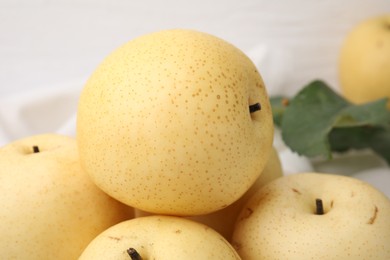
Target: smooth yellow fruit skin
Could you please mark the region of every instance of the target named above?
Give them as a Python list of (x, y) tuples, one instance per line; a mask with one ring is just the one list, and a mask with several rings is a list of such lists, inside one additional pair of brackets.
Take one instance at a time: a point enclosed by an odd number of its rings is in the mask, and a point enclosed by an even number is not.
[[(76, 142), (74, 138), (52, 134), (43, 134), (20, 139), (0, 148), (0, 255), (0, 259), (28, 259), (32, 260), (53, 259), (62, 260), (76, 259), (92, 239), (105, 229), (117, 223), (132, 217), (133, 213), (132, 209), (114, 200), (103, 192), (92, 182), (87, 174), (80, 168)], [(38, 145), (40, 153), (33, 153), (33, 145)]]
[[(184, 215), (204, 214), (223, 208), (237, 200), (256, 180), (264, 167), (272, 149), (273, 125), (271, 108), (263, 81), (251, 60), (234, 46), (214, 36), (197, 31), (177, 29), (161, 31), (141, 36), (127, 43), (110, 54), (91, 76), (81, 93), (77, 118), (77, 138), (83, 167), (98, 186), (113, 197), (124, 203), (143, 210), (159, 214)], [(261, 103), (262, 110), (249, 114), (249, 104)]]
[[(359, 180), (351, 177), (321, 173), (300, 173), (281, 177), (267, 184), (256, 193), (249, 200), (238, 217), (232, 240), (232, 244), (243, 259), (266, 260), (286, 259), (284, 260), (307, 259), (331, 260), (360, 259), (372, 260), (381, 259), (390, 259), (390, 200), (382, 193), (370, 185)], [(315, 214), (317, 198), (322, 199), (325, 215), (320, 215)]]
[[(225, 208), (205, 215), (201, 215), (189, 217), (188, 218), (206, 225), (212, 228), (221, 234), (226, 240), (230, 241), (234, 230), (234, 226), (237, 218), (243, 207), (246, 203), (249, 198), (262, 187), (269, 182), (273, 180), (283, 176), (283, 171), (280, 159), (278, 154), (275, 148), (273, 148), (271, 155), (265, 167), (260, 176), (244, 195), (240, 199), (236, 201), (232, 204)], [(150, 215), (150, 213), (145, 212), (135, 208), (135, 217), (138, 217)]]
[(129, 260), (130, 258), (126, 250), (133, 247), (143, 259), (157, 259), (162, 260), (183, 259), (209, 259), (232, 260), (239, 260), (240, 258), (234, 248), (218, 233), (212, 229), (202, 224), (179, 217), (169, 216), (158, 216), (157, 215), (128, 220), (111, 227), (103, 232), (92, 241), (81, 255), (79, 260), (94, 260), (98, 259), (113, 260)]
[[(373, 101), (382, 98), (390, 98), (390, 14), (381, 16), (377, 16), (363, 21), (354, 27), (346, 37), (343, 44), (340, 55), (339, 73), (341, 93), (349, 100), (358, 104)], [(387, 106), (390, 110), (390, 100)]]

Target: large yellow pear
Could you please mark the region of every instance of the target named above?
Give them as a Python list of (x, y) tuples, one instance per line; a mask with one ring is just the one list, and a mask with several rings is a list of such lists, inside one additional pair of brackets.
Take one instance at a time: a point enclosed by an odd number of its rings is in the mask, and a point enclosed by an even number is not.
[(235, 250), (230, 243), (214, 230), (202, 224), (183, 218), (171, 216), (159, 216), (157, 215), (137, 218), (122, 222), (107, 229), (90, 242), (78, 260), (94, 260), (98, 259), (111, 260), (147, 260), (151, 259), (168, 260), (205, 259), (222, 260), (240, 260), (240, 258)]
[[(365, 20), (355, 26), (346, 37), (343, 44), (340, 55), (339, 73), (340, 79), (340, 85), (342, 93), (349, 100), (356, 103), (363, 103), (386, 97), (390, 99), (390, 14), (377, 16), (372, 18)], [(387, 107), (390, 109), (390, 100)]]
[(77, 138), (83, 167), (98, 186), (113, 197), (124, 203), (149, 212), (164, 214), (185, 215), (205, 214), (226, 207), (244, 194), (260, 175), (272, 151), (273, 127), (271, 107), (263, 81), (252, 61), (237, 48), (225, 41), (210, 34), (191, 30), (175, 29), (146, 34), (128, 42), (109, 55), (91, 76), (81, 93), (77, 117)]
[(326, 260), (361, 259), (369, 260), (390, 259), (390, 200), (382, 193), (370, 185), (360, 180), (346, 176), (321, 173), (299, 173), (279, 178), (265, 185), (249, 199), (239, 215), (233, 235), (232, 243), (242, 258), (248, 260), (294, 260), (298, 259), (303, 260), (315, 259)]
[(74, 138), (53, 134), (43, 134), (24, 138), (13, 142), (0, 149), (0, 259), (26, 259), (35, 260), (50, 259), (63, 260), (76, 259), (92, 239), (108, 227), (132, 217), (133, 213), (131, 208), (116, 201), (99, 189), (90, 179), (80, 166), (76, 142)]

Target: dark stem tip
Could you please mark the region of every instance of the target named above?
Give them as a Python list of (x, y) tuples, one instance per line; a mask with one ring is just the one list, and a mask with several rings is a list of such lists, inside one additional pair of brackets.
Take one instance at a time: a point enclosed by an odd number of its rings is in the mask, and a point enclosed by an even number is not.
[(35, 153), (39, 153), (40, 151), (38, 146), (33, 146), (33, 152)]
[(324, 213), (323, 204), (322, 200), (317, 198), (316, 201), (316, 210), (315, 214), (319, 215), (323, 215)]
[(251, 113), (261, 110), (261, 106), (260, 103), (254, 103), (256, 104), (249, 105), (249, 109), (250, 113)]
[(128, 250), (127, 248), (127, 252), (129, 256), (130, 256), (132, 260), (142, 260), (142, 258), (137, 251), (133, 248), (129, 248)]

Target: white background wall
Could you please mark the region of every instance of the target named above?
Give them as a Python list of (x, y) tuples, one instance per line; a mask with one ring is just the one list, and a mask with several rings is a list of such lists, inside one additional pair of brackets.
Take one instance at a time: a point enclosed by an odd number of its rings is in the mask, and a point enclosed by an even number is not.
[(288, 64), (292, 72), (286, 78), (286, 84), (289, 93), (314, 78), (322, 78), (337, 86), (337, 57), (341, 42), (347, 31), (359, 21), (373, 15), (390, 12), (390, 0), (334, 0), (322, 1), (300, 0), (281, 0), (277, 1), (261, 0), (199, 0), (193, 1), (171, 0), (162, 1), (152, 0), (135, 1), (125, 0), (77, 0), (61, 1), (39, 0), (0, 0), (0, 95), (51, 85), (87, 77), (101, 60), (105, 56), (116, 47), (139, 35), (156, 30), (179, 27), (197, 29), (220, 36), (245, 51), (250, 51), (261, 43), (283, 52), (283, 59), (276, 62)]

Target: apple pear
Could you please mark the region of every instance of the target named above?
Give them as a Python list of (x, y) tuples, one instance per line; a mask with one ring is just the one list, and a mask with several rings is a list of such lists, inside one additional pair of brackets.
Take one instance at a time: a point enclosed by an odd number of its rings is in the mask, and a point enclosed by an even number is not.
[(232, 243), (243, 259), (269, 260), (278, 259), (324, 259), (328, 260), (357, 259), (390, 259), (390, 200), (382, 193), (367, 183), (352, 177), (326, 173), (299, 173), (279, 178), (267, 184), (251, 197), (239, 215), (233, 235)]
[[(223, 209), (205, 215), (201, 215), (186, 217), (188, 218), (206, 225), (212, 228), (218, 232), (226, 239), (230, 241), (234, 229), (234, 225), (237, 218), (242, 208), (250, 197), (259, 189), (267, 183), (275, 179), (283, 176), (283, 171), (279, 156), (275, 148), (273, 148), (269, 159), (265, 167), (260, 176), (244, 195), (232, 204)], [(135, 217), (147, 216), (152, 214), (140, 210), (135, 208)]]
[(54, 134), (43, 134), (24, 138), (10, 143), (0, 149), (0, 190), (1, 194), (0, 203), (0, 251), (1, 259), (28, 259), (32, 260), (53, 259), (62, 260), (76, 259), (91, 240), (108, 227), (132, 217), (133, 210), (110, 197), (98, 188), (81, 168), (75, 138)]
[(218, 233), (212, 229), (204, 225), (184, 218), (172, 216), (162, 216), (156, 215), (137, 218), (125, 221), (110, 227), (99, 235), (89, 244), (78, 260), (94, 260), (98, 259), (113, 260), (124, 260), (157, 259), (161, 260), (184, 259), (207, 259), (236, 260), (240, 259), (234, 248)]
[[(357, 103), (364, 103), (385, 97), (390, 98), (390, 14), (371, 17), (364, 20), (353, 27), (344, 40), (341, 50), (340, 57), (339, 68), (340, 86), (342, 94), (351, 101)], [(390, 110), (390, 99), (386, 105)]]
[(104, 59), (91, 76), (82, 90), (77, 113), (77, 137), (82, 165), (97, 185), (108, 194), (126, 204), (152, 213), (183, 216), (206, 214), (226, 207), (243, 195), (260, 175), (271, 153), (273, 137), (273, 124), (271, 106), (262, 78), (251, 60), (237, 47), (213, 35), (192, 30), (173, 29), (150, 33), (132, 40), (115, 50)]

